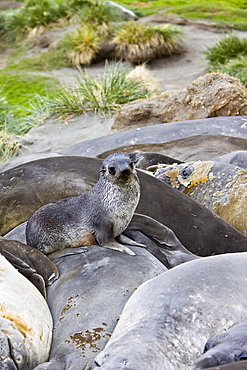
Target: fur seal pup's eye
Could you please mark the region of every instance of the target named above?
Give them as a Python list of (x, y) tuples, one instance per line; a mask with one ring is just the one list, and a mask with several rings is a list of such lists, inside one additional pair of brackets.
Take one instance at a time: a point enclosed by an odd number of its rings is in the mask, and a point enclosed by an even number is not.
[(109, 168), (109, 172), (111, 175), (115, 175), (116, 174), (116, 170), (115, 166), (110, 166)]

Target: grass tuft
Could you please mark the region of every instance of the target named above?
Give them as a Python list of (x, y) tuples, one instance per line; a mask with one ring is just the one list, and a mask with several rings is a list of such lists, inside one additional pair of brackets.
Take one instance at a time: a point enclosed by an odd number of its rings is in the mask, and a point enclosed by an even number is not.
[(247, 87), (247, 38), (240, 38), (234, 34), (229, 34), (221, 39), (221, 40), (212, 46), (207, 48), (205, 52), (206, 58), (208, 61), (207, 72), (219, 72), (228, 74), (231, 76), (239, 78), (242, 84)]
[(90, 65), (97, 54), (99, 50), (100, 44), (100, 38), (97, 31), (90, 25), (84, 25), (73, 33), (67, 36), (65, 43), (66, 42), (69, 52), (67, 53), (68, 57), (71, 61), (72, 65), (76, 66), (81, 64), (84, 65)]
[(87, 73), (80, 72), (76, 79), (76, 88), (64, 88), (57, 92), (53, 99), (47, 99), (45, 103), (49, 105), (50, 114), (60, 118), (66, 119), (90, 111), (97, 112), (101, 114), (110, 113), (114, 111), (123, 104), (137, 99), (146, 97), (150, 95), (141, 81), (134, 78), (127, 78), (130, 71), (130, 66), (126, 67), (122, 62), (108, 64), (108, 62), (106, 62), (103, 76), (99, 76), (95, 78), (90, 77)]
[(0, 131), (0, 163), (2, 163), (8, 160), (16, 154), (19, 149), (20, 145), (17, 137), (15, 136), (2, 131)]
[(178, 50), (179, 46), (181, 46), (181, 40), (183, 36), (183, 32), (178, 27), (171, 25), (149, 27), (142, 23), (137, 23), (133, 21), (130, 21), (125, 23), (122, 27), (117, 29), (113, 38), (112, 43), (116, 45), (116, 53), (118, 58), (138, 64), (152, 60), (163, 55), (170, 55)]
[(231, 59), (225, 64), (218, 66), (217, 71), (223, 73), (225, 73), (231, 76), (238, 78), (245, 87), (247, 88), (247, 56), (238, 56), (237, 58)]
[(229, 34), (221, 39), (221, 40), (212, 46), (208, 47), (205, 53), (206, 58), (209, 63), (209, 68), (217, 68), (220, 64), (224, 64), (231, 59), (235, 58), (241, 55), (247, 56), (247, 38), (241, 38), (234, 34)]

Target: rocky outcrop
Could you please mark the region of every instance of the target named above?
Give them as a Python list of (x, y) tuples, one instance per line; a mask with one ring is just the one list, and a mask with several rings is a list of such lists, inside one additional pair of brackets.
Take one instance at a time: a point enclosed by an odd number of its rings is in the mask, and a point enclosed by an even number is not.
[(112, 129), (123, 130), (137, 127), (157, 124), (162, 123), (222, 116), (226, 116), (247, 115), (247, 94), (243, 86), (238, 79), (225, 74), (217, 73), (209, 73), (195, 80), (184, 90), (173, 90), (164, 92), (150, 98), (138, 100), (124, 105), (116, 114), (114, 123)]

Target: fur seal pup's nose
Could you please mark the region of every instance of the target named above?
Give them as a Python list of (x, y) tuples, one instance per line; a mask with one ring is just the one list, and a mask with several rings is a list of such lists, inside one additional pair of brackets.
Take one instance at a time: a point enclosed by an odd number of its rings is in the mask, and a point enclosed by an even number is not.
[(125, 246), (118, 243), (114, 238), (118, 236), (126, 229), (133, 215), (139, 201), (140, 195), (140, 186), (135, 167), (136, 159), (135, 155), (124, 153), (114, 153), (104, 160), (100, 169), (100, 176), (98, 181), (92, 189), (86, 193), (76, 197), (62, 200), (48, 204), (42, 207), (33, 214), (28, 221), (26, 232), (28, 244), (39, 249), (45, 253), (50, 253), (68, 247), (76, 247), (86, 245), (92, 245), (97, 243), (102, 246), (123, 251), (134, 256), (135, 253)]

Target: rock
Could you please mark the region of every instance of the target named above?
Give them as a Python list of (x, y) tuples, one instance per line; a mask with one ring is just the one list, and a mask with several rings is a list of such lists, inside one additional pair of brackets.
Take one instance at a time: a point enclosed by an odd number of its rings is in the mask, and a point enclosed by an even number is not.
[(243, 115), (247, 114), (247, 94), (243, 86), (238, 79), (225, 74), (217, 73), (210, 73), (195, 79), (185, 90), (170, 90), (146, 99), (142, 99), (126, 104), (117, 112), (112, 129), (125, 130), (131, 128), (142, 126), (152, 125), (169, 122), (206, 118), (210, 117)]

